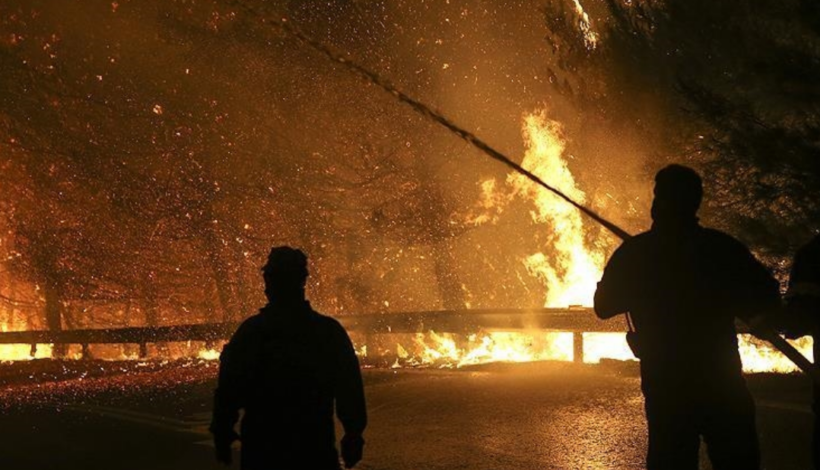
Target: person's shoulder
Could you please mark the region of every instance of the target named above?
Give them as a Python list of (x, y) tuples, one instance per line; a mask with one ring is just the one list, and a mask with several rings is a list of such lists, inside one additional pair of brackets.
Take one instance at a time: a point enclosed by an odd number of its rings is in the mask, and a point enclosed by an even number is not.
[(261, 327), (264, 321), (261, 312), (257, 312), (257, 313), (250, 316), (243, 320), (239, 325), (239, 329), (255, 329)]
[(731, 235), (717, 229), (705, 227), (701, 229), (701, 237), (706, 243), (717, 248), (749, 252), (747, 245)]
[(322, 314), (313, 310), (312, 319), (318, 330), (324, 331), (323, 335), (339, 339), (344, 338), (348, 338), (348, 333), (339, 320), (328, 315)]
[(807, 243), (799, 248), (797, 251), (797, 255), (809, 256), (813, 258), (820, 258), (820, 235), (817, 235)]
[(653, 236), (653, 232), (649, 231), (645, 231), (635, 235), (623, 243), (626, 244), (638, 245), (650, 242)]
[(701, 252), (704, 257), (715, 260), (716, 262), (725, 266), (733, 266), (744, 269), (750, 267), (750, 263), (759, 264), (760, 262), (748, 245), (733, 236), (719, 230), (708, 228), (703, 228), (701, 238)]
[(262, 314), (258, 312), (242, 321), (234, 334), (234, 338), (244, 338), (254, 334), (262, 330), (264, 321)]
[(650, 244), (652, 243), (653, 235), (650, 231), (646, 231), (633, 236), (627, 239), (616, 249), (616, 253), (620, 253), (622, 255), (626, 255), (639, 252), (646, 248)]
[(312, 315), (314, 321), (319, 325), (324, 328), (332, 330), (337, 330), (345, 331), (341, 323), (336, 319), (328, 315), (323, 314), (313, 310)]

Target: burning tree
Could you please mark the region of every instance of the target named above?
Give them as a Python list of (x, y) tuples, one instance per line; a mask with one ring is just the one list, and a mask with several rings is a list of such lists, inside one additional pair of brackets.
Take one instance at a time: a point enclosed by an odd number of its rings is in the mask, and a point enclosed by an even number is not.
[[(1, 199), (7, 209), (4, 224), (12, 248), (6, 264), (19, 285), (18, 300), (29, 298), (42, 309), (49, 328), (232, 319), (248, 313), (261, 298), (257, 267), (271, 244), (290, 243), (304, 246), (314, 259), (317, 284), (342, 286), (347, 293), (324, 289), (318, 301), (336, 309), (334, 297), (358, 297), (342, 310), (371, 309), (385, 298), (365, 277), (378, 256), (388, 260), (400, 245), (435, 245), (452, 236), (448, 202), (443, 192), (425, 192), (435, 179), (418, 157), (429, 151), (431, 161), (440, 149), (406, 146), (408, 131), (391, 129), (380, 137), (372, 129), (387, 129), (405, 113), (377, 95), (339, 93), (339, 87), (354, 86), (355, 80), (318, 80), (307, 89), (300, 81), (305, 74), (325, 77), (337, 72), (323, 64), (310, 64), (296, 46), (283, 43), (271, 59), (270, 36), (217, 3), (194, 9), (180, 2), (166, 10), (159, 2), (137, 6), (128, 2), (80, 5), (68, 13), (63, 6), (11, 2), (0, 7), (3, 40), (0, 55), (4, 70), (0, 116), (5, 189)], [(205, 51), (205, 45), (237, 58), (233, 69)], [(436, 239), (423, 238), (430, 224), (448, 229)], [(344, 250), (355, 271), (349, 274), (335, 259)], [(335, 135), (325, 131), (322, 122), (346, 122)], [(363, 111), (357, 120), (337, 112), (345, 108)], [(382, 218), (388, 205), (400, 209), (396, 218)], [(260, 99), (271, 106), (248, 106), (248, 99)], [(238, 88), (234, 78), (240, 73), (246, 82)], [(432, 199), (415, 208), (419, 195)], [(107, 27), (88, 29), (87, 20)], [(420, 214), (439, 214), (428, 223)], [(378, 124), (367, 120), (372, 115), (383, 116)], [(309, 89), (318, 99), (298, 95)], [(353, 280), (343, 287), (339, 279)]]
[[(237, 260), (246, 258), (235, 246), (233, 234), (217, 223), (239, 201), (221, 196), (217, 163), (230, 146), (218, 126), (203, 127), (203, 120), (218, 122), (224, 118), (213, 100), (203, 101), (197, 92), (185, 95), (166, 77), (154, 77), (139, 71), (140, 65), (121, 60), (128, 52), (125, 47), (107, 48), (105, 56), (94, 54), (109, 39), (103, 31), (85, 36), (85, 48), (63, 47), (63, 35), (78, 34), (71, 22), (55, 27), (48, 17), (58, 11), (11, 5), (3, 8), (3, 25), (7, 32), (0, 57), (11, 73), (4, 75), (2, 108), (4, 141), (9, 190), (4, 193), (17, 250), (12, 267), (42, 290), (47, 322), (51, 329), (85, 324), (90, 302), (102, 302), (141, 306), (150, 325), (161, 321), (158, 304), (184, 310), (211, 289), (207, 282), (214, 282), (223, 318), (238, 315), (228, 292), (237, 282)], [(201, 273), (200, 258), (214, 274), (191, 276), (181, 286), (179, 280), (186, 269)], [(64, 315), (69, 304), (79, 308), (78, 317)], [(190, 256), (192, 249), (206, 252), (204, 257)], [(174, 279), (161, 273), (174, 273)]]

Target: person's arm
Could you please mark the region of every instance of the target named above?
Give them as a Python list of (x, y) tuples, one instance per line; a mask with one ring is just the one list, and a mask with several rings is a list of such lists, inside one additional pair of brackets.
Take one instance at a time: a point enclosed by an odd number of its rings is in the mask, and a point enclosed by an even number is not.
[(608, 319), (631, 310), (635, 298), (631, 288), (632, 278), (629, 267), (629, 263), (623, 245), (615, 251), (606, 266), (601, 280), (598, 284), (594, 297), (594, 309), (597, 316), (602, 319)]
[(248, 332), (245, 324), (243, 324), (224, 347), (220, 357), (220, 363), (217, 388), (214, 393), (214, 404), (211, 424), (209, 429), (214, 438), (217, 460), (228, 465), (231, 463), (231, 444), (239, 438), (234, 429), (239, 417), (239, 411), (243, 406), (243, 387), (247, 381), (247, 366)]
[(819, 242), (815, 241), (799, 250), (795, 256), (789, 279), (789, 286), (786, 295), (786, 313), (784, 321), (784, 330), (789, 337), (798, 337), (807, 334), (816, 334), (818, 319), (820, 312), (820, 250), (814, 249)]
[(820, 298), (820, 239), (815, 239), (808, 245), (799, 250), (795, 256), (794, 262), (791, 271), (787, 296), (804, 296)]
[(738, 302), (737, 317), (747, 323), (753, 331), (761, 327), (770, 327), (776, 325), (780, 320), (781, 307), (780, 284), (766, 267), (740, 242), (736, 242), (734, 249), (737, 261), (733, 263), (734, 272), (728, 273), (730, 279), (735, 279), (738, 285)]
[(220, 362), (217, 387), (214, 393), (214, 404), (210, 432), (215, 435), (230, 433), (236, 424), (241, 406), (240, 392), (237, 388), (238, 368), (236, 362), (236, 344), (228, 342), (220, 355)]
[(367, 424), (367, 415), (363, 383), (358, 359), (351, 341), (343, 328), (339, 325), (339, 341), (340, 345), (339, 358), (337, 365), (336, 386), (335, 394), (336, 400), (336, 413), (344, 429), (345, 433), (341, 443), (342, 447), (342, 455), (346, 468), (351, 468), (362, 459), (364, 440), (362, 435)]
[(336, 413), (346, 433), (362, 434), (367, 424), (367, 416), (363, 383), (358, 359), (351, 341), (345, 331), (340, 327), (341, 331), (340, 336), (341, 349), (338, 364), (336, 387)]

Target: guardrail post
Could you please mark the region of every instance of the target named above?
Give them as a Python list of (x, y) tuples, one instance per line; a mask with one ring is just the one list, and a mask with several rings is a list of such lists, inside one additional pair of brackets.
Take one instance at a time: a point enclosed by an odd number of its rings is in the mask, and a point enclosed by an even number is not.
[(365, 357), (366, 359), (367, 348), (371, 348), (372, 352), (376, 350), (374, 343), (373, 336), (369, 331), (366, 331), (364, 335), (364, 341), (363, 343), (365, 347), (364, 351), (365, 353)]
[(82, 343), (81, 359), (86, 360), (92, 359), (92, 357), (90, 351), (89, 345), (88, 343), (84, 343), (83, 345)]
[(30, 346), (30, 350), (29, 355), (31, 358), (35, 358), (38, 348), (38, 344), (36, 343), (32, 343)]
[(140, 359), (144, 359), (148, 357), (148, 352), (147, 343), (142, 342), (144, 343), (139, 343), (139, 357)]
[(584, 363), (584, 345), (583, 332), (577, 331), (573, 333), (573, 363), (580, 364)]

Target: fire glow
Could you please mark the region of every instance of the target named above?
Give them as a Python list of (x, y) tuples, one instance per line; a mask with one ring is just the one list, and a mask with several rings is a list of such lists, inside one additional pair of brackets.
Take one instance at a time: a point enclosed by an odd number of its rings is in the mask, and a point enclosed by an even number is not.
[[(601, 277), (605, 260), (604, 250), (589, 248), (585, 240), (584, 222), (581, 213), (551, 193), (544, 191), (519, 174), (509, 174), (508, 181), (518, 194), (531, 200), (535, 207), (531, 214), (534, 222), (545, 225), (549, 233), (546, 249), (531, 255), (523, 261), (530, 274), (544, 281), (546, 291), (545, 307), (556, 307), (574, 305), (591, 305), (597, 282)], [(562, 128), (559, 123), (548, 118), (544, 110), (525, 116), (522, 129), (527, 149), (521, 165), (541, 178), (552, 182), (554, 186), (580, 203), (584, 203), (587, 195), (579, 189), (563, 155), (566, 145), (562, 135)]]
[[(579, 336), (571, 332), (539, 330), (456, 333), (431, 331), (413, 333), (353, 334), (356, 350), (364, 365), (398, 368), (428, 367), (443, 368), (459, 368), (491, 363), (523, 363), (545, 361), (572, 361), (593, 364), (606, 360), (635, 361), (622, 333), (582, 332), (583, 348), (576, 345)], [(521, 260), (524, 271), (544, 285), (544, 306), (560, 308), (570, 305), (591, 305), (597, 281), (601, 276), (606, 256), (614, 247), (608, 238), (590, 245), (581, 213), (551, 193), (544, 191), (519, 174), (511, 173), (502, 184), (491, 178), (480, 184), (481, 192), (476, 207), (480, 213), (469, 215), (467, 222), (478, 225), (502, 223), (504, 208), (518, 197), (531, 205), (530, 216), (545, 237), (539, 238), (537, 250)], [(523, 116), (522, 130), (526, 151), (521, 165), (580, 203), (585, 203), (586, 194), (581, 190), (568, 166), (565, 156), (566, 145), (561, 124), (550, 119), (544, 109)], [(92, 359), (121, 361), (186, 359), (212, 361), (219, 359), (221, 344), (190, 342), (149, 344), (147, 357), (141, 357), (138, 345), (91, 345), (88, 349)], [(766, 343), (747, 335), (738, 335), (739, 348), (745, 372), (797, 372), (796, 366)], [(53, 358), (53, 345), (0, 344), (0, 362)], [(812, 358), (812, 338), (806, 337), (791, 342), (805, 356)], [(63, 359), (81, 359), (84, 355), (80, 345), (70, 345)], [(27, 329), (27, 324), (0, 324), (2, 331)], [(588, 24), (588, 18), (577, 3), (579, 16)], [(588, 38), (593, 48), (597, 37), (590, 32)], [(574, 356), (583, 353), (583, 362)]]
[[(370, 335), (372, 344), (365, 344), (354, 334), (357, 354), (365, 366), (380, 366), (396, 368), (443, 368), (454, 369), (492, 363), (525, 363), (547, 361), (575, 361), (573, 333), (556, 331), (496, 331), (468, 334), (439, 333), (430, 331), (426, 333)], [(747, 334), (739, 334), (738, 339), (743, 368), (746, 373), (772, 372), (779, 373), (799, 372), (796, 366), (766, 343)], [(583, 333), (583, 363), (596, 365), (603, 360), (636, 361), (626, 342), (624, 333)], [(209, 361), (219, 360), (220, 345), (207, 345), (186, 342), (154, 346), (150, 359), (157, 360), (182, 359), (186, 358)], [(31, 357), (31, 345), (0, 345), (0, 362), (10, 362), (52, 358), (52, 345), (37, 345), (35, 357)], [(95, 352), (94, 357), (99, 360), (122, 361), (144, 360), (122, 345), (110, 345)], [(812, 359), (812, 338), (805, 337), (789, 341), (803, 354)], [(65, 359), (81, 360), (80, 347), (72, 344)]]
[[(477, 334), (458, 335), (432, 332), (410, 335), (384, 335), (395, 341), (393, 350), (380, 345), (359, 347), (359, 354), (365, 364), (376, 362), (390, 363), (392, 368), (420, 367), (455, 368), (492, 363), (520, 363), (544, 361), (575, 361), (573, 333), (552, 331), (520, 332), (496, 331)], [(800, 371), (790, 360), (766, 343), (747, 334), (739, 334), (738, 340), (743, 369), (747, 373), (771, 372), (778, 373), (792, 373)], [(633, 361), (637, 360), (627, 345), (624, 333), (608, 333), (588, 332), (583, 334), (583, 362), (587, 364), (599, 364), (602, 360)], [(812, 359), (812, 340), (809, 336), (789, 341), (803, 354)]]
[(452, 334), (438, 334), (432, 331), (426, 334), (420, 332), (413, 336), (413, 342), (406, 347), (397, 343), (396, 360), (391, 367), (420, 366), (431, 366), (452, 368), (496, 362), (528, 362), (554, 360), (565, 361), (572, 360), (572, 335), (568, 333), (554, 332), (528, 333), (506, 332), (501, 331), (466, 335), (462, 338)]
[[(531, 207), (530, 216), (539, 233), (532, 252), (521, 260), (526, 273), (540, 281), (544, 288), (543, 306), (560, 308), (572, 305), (591, 305), (597, 282), (601, 277), (607, 254), (615, 247), (608, 237), (589, 244), (582, 214), (553, 193), (546, 191), (518, 173), (509, 173), (503, 185), (492, 179), (482, 181), (480, 195), (475, 207), (478, 213), (469, 215), (467, 222), (478, 226), (486, 224), (507, 224), (516, 222), (504, 218), (504, 210), (517, 198)], [(526, 150), (521, 163), (523, 167), (581, 204), (586, 201), (586, 195), (580, 188), (565, 159), (566, 142), (561, 124), (549, 118), (545, 109), (523, 115), (522, 134)]]

